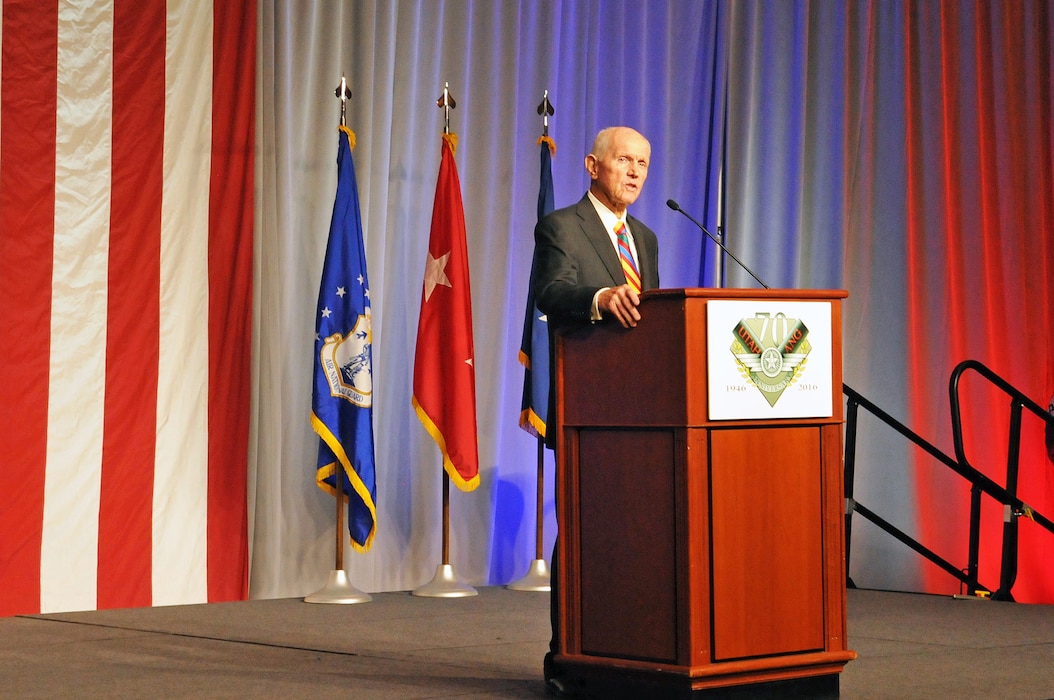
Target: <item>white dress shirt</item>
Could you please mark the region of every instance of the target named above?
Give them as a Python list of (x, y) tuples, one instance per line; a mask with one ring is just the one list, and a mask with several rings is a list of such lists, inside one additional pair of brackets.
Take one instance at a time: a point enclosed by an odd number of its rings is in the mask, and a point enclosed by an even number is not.
[[(634, 261), (639, 270), (638, 257), (632, 232), (626, 220), (620, 218), (603, 204), (591, 191), (587, 191), (587, 196), (597, 212), (612, 244), (614, 250), (618, 255), (618, 237), (615, 231), (620, 221), (624, 223)], [(591, 314), (591, 321), (601, 321), (602, 315), (598, 305), (599, 295), (611, 287), (605, 287), (598, 290), (592, 299)]]

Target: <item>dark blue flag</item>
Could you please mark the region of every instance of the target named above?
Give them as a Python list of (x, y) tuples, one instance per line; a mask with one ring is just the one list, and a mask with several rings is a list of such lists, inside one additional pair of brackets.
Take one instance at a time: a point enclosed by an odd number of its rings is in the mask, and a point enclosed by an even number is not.
[(316, 476), (317, 485), (334, 495), (346, 494), (348, 499), (348, 527), (353, 548), (363, 553), (370, 548), (376, 531), (376, 490), (372, 404), (372, 340), (370, 298), (357, 186), (352, 155), (354, 133), (342, 126), (339, 133), (337, 187), (317, 305), (311, 425), (320, 438)]
[[(548, 329), (546, 320), (536, 307), (532, 288), (528, 294), (519, 358), (525, 369), (519, 426), (540, 438), (545, 438), (549, 387), (549, 374)], [(552, 175), (551, 158), (555, 150), (555, 145), (549, 137), (539, 139), (540, 151), (540, 183), (536, 215), (539, 220), (554, 210), (554, 191)], [(531, 277), (533, 281), (533, 263)]]

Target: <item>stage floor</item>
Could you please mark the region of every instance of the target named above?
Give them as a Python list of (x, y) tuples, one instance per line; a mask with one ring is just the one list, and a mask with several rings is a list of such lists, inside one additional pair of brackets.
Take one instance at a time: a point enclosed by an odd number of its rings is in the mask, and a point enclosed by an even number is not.
[[(418, 598), (406, 593), (374, 594), (372, 602), (354, 605), (305, 604), (302, 598), (0, 618), (0, 698), (322, 698), (387, 699), (458, 698), (462, 699), (545, 698), (540, 665), (549, 640), (549, 594), (517, 592), (486, 586), (474, 597), (456, 599)], [(962, 699), (1054, 699), (1054, 607), (862, 590), (848, 591), (848, 640), (859, 656), (841, 673), (841, 697), (847, 700)]]

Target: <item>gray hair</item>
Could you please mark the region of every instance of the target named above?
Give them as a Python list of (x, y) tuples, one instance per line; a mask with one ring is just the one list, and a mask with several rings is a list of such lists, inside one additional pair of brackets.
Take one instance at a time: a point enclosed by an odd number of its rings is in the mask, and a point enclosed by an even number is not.
[(624, 126), (611, 126), (602, 129), (598, 132), (594, 140), (590, 153), (600, 161), (608, 154), (614, 134), (621, 130), (627, 130), (636, 133), (647, 142), (646, 138), (634, 129)]

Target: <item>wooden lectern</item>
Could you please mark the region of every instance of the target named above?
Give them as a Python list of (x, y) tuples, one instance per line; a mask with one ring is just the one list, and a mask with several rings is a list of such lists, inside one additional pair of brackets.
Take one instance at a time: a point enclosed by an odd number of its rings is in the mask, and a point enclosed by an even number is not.
[[(561, 630), (556, 660), (598, 697), (838, 697), (838, 673), (857, 654), (847, 649), (842, 450), (841, 291), (685, 289), (649, 291), (642, 296), (642, 321), (632, 330), (607, 322), (559, 334), (556, 343), (557, 502), (560, 544), (558, 574)], [(817, 417), (713, 419), (723, 392), (755, 392), (743, 370), (738, 384), (708, 386), (708, 342), (731, 347), (736, 329), (708, 330), (708, 313), (716, 319), (716, 301), (749, 301), (760, 309), (786, 302), (816, 302), (829, 311), (829, 364), (806, 366), (783, 391), (816, 389), (814, 367), (821, 367), (824, 391), (830, 393), (829, 414)], [(724, 349), (713, 361), (735, 365), (742, 356)], [(772, 410), (778, 416), (781, 397)]]

